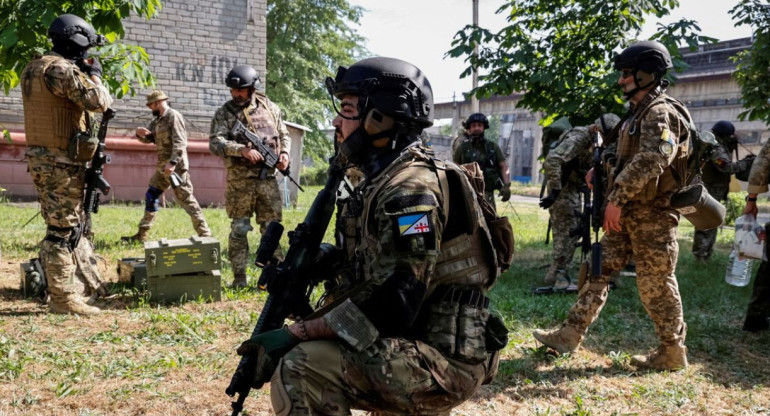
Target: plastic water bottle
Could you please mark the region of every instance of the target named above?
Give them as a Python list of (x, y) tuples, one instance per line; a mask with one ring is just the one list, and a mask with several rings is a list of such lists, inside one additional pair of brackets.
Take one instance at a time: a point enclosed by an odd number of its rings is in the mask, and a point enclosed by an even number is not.
[(751, 264), (751, 259), (747, 258), (741, 258), (738, 253), (737, 249), (734, 248), (730, 254), (725, 276), (725, 282), (733, 286), (742, 287), (748, 285), (750, 280)]

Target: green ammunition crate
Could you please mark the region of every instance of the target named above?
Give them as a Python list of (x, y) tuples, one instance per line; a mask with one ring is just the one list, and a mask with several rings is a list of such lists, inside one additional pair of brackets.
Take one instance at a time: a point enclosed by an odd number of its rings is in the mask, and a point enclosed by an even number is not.
[(119, 283), (129, 283), (138, 288), (143, 288), (146, 284), (147, 272), (144, 258), (130, 257), (132, 258), (124, 258), (119, 260), (117, 268), (118, 280)]
[(150, 297), (150, 301), (163, 302), (170, 302), (194, 300), (201, 296), (206, 299), (217, 301), (221, 301), (221, 276), (219, 270), (212, 270), (214, 271), (184, 274), (157, 276), (148, 276), (146, 282), (146, 289)]
[(219, 241), (212, 237), (199, 237), (195, 236), (185, 239), (170, 240), (165, 239), (144, 243), (146, 271), (147, 277), (176, 275), (181, 274), (195, 274), (199, 272), (209, 272), (221, 269), (221, 254)]

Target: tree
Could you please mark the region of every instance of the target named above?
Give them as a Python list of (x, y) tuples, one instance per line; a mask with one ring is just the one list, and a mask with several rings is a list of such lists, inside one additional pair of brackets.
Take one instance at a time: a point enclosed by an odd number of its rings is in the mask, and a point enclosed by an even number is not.
[[(85, 0), (74, 2), (51, 0), (0, 0), (0, 14), (3, 18), (0, 28), (0, 84), (6, 95), (18, 85), (20, 75), (25, 66), (37, 55), (42, 54), (51, 49), (52, 44), (47, 37), (47, 30), (50, 25), (59, 15), (67, 13), (78, 15), (90, 23), (98, 33), (105, 35), (110, 44), (88, 50), (92, 55), (97, 56), (103, 67), (103, 82), (111, 93), (119, 98), (127, 94), (134, 95), (138, 89), (154, 85), (155, 79), (149, 69), (149, 57), (143, 47), (119, 42), (125, 34), (121, 20), (133, 13), (148, 19), (156, 15), (161, 6), (161, 0)], [(7, 130), (2, 129), (6, 140), (10, 141), (10, 135)]]
[(271, 100), (276, 101), (287, 115), (286, 119), (309, 127), (311, 131), (305, 135), (304, 149), (306, 155), (318, 160), (329, 154), (333, 144), (321, 130), (325, 120), (330, 120), (332, 115), (329, 97), (323, 82), (327, 76), (334, 76), (338, 65), (350, 65), (367, 51), (362, 45), (364, 40), (350, 25), (358, 23), (363, 11), (361, 7), (351, 6), (348, 0), (269, 0), (267, 7), (267, 66), (266, 87)]
[[(510, 24), (496, 33), (470, 24), (458, 32), (447, 55), (454, 57), (464, 56), (469, 65), (460, 76), (467, 77), (477, 67), (481, 85), (470, 93), (482, 98), (494, 95), (509, 95), (514, 92), (524, 92), (517, 105), (535, 112), (540, 111), (546, 113), (545, 125), (562, 116), (568, 116), (573, 125), (589, 124), (600, 114), (608, 112), (623, 113), (621, 91), (616, 87), (617, 75), (612, 68), (613, 56), (639, 35), (646, 16), (653, 15), (658, 18), (668, 15), (669, 10), (679, 6), (678, 0), (643, 0), (631, 2), (624, 0), (508, 0), (496, 13), (509, 13), (507, 20)], [(667, 45), (677, 68), (686, 67), (677, 49), (683, 43), (695, 48), (698, 44), (715, 40), (696, 34), (700, 29), (695, 21), (683, 19), (667, 26), (659, 25), (657, 33), (652, 37)], [(479, 45), (479, 53), (474, 55), (474, 45)]]
[(743, 106), (746, 110), (739, 114), (740, 120), (760, 120), (770, 123), (770, 74), (768, 70), (770, 66), (770, 4), (757, 0), (741, 0), (730, 12), (736, 26), (747, 25), (754, 29), (754, 43), (750, 49), (742, 52), (733, 58), (738, 63), (734, 78), (740, 87), (743, 100)]

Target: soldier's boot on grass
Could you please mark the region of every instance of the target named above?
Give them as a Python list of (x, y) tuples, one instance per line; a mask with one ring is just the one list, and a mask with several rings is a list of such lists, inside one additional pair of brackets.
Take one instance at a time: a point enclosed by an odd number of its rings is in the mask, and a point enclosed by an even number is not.
[(98, 307), (88, 305), (82, 298), (73, 296), (60, 300), (49, 300), (49, 309), (51, 313), (60, 314), (68, 314), (89, 315), (98, 314), (102, 312)]
[(548, 347), (553, 349), (562, 354), (569, 354), (576, 351), (583, 339), (584, 332), (571, 325), (565, 324), (561, 328), (548, 331), (538, 329), (538, 330), (533, 331), (533, 336), (539, 341)]
[(232, 283), (230, 287), (234, 289), (238, 289), (247, 287), (247, 280), (245, 272), (243, 273), (234, 273), (234, 278)]
[(129, 236), (125, 236), (121, 237), (121, 241), (128, 243), (139, 242), (143, 242), (147, 241), (147, 235), (149, 231), (149, 228), (139, 228), (136, 234)]
[(747, 315), (744, 322), (742, 329), (749, 332), (757, 332), (766, 330), (770, 329), (770, 321), (766, 318), (762, 316), (757, 316)]
[(631, 364), (640, 369), (648, 369), (662, 371), (667, 371), (681, 370), (688, 366), (687, 355), (686, 357), (687, 348), (679, 342), (675, 344), (662, 344), (654, 351), (646, 355), (636, 355), (631, 358)]

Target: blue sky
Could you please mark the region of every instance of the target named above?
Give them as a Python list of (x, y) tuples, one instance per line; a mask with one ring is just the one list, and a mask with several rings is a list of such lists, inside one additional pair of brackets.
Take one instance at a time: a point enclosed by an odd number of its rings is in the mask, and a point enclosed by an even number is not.
[[(444, 58), (444, 54), (450, 49), (453, 35), (464, 26), (472, 21), (472, 0), (351, 0), (352, 4), (361, 6), (368, 10), (363, 17), (357, 31), (368, 39), (367, 47), (374, 55), (394, 57), (411, 62), (423, 70), (431, 81), (436, 102), (451, 101), (454, 93), (459, 98), (462, 92), (471, 89), (471, 78), (459, 79), (460, 74), (465, 66), (461, 59)], [(748, 27), (734, 28), (727, 12), (738, 0), (680, 0), (680, 7), (661, 22), (670, 23), (684, 16), (699, 22), (703, 34), (724, 40), (750, 36), (750, 31)], [(503, 4), (502, 0), (480, 0), (479, 24), (490, 29), (498, 29), (504, 25), (504, 19), (493, 12)], [(648, 27), (642, 34), (642, 38), (651, 35), (655, 28), (655, 22), (649, 22)]]

